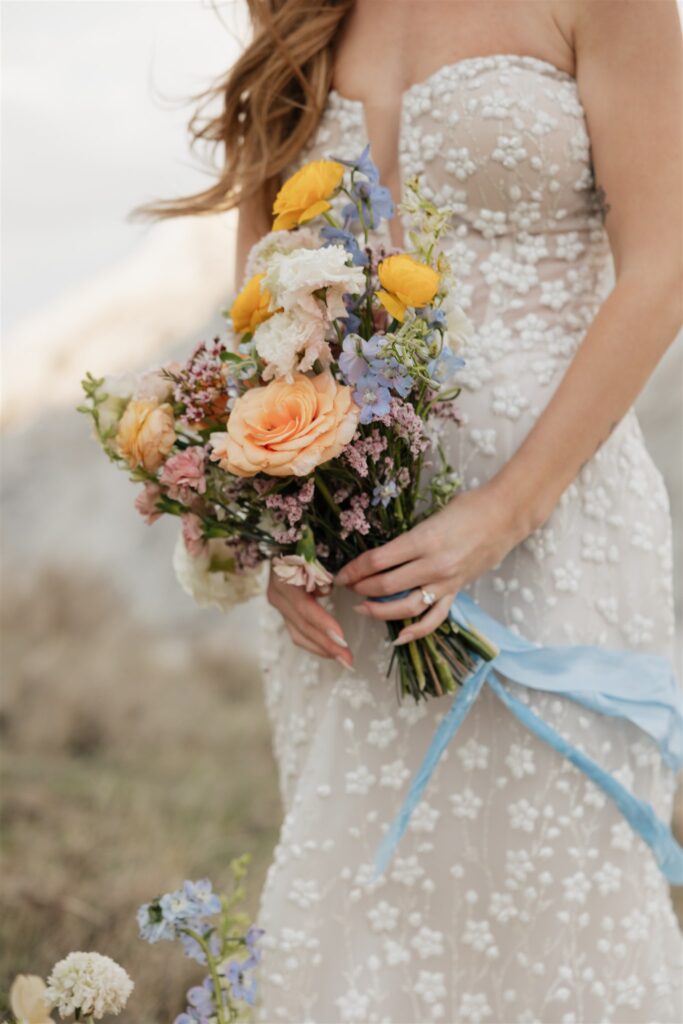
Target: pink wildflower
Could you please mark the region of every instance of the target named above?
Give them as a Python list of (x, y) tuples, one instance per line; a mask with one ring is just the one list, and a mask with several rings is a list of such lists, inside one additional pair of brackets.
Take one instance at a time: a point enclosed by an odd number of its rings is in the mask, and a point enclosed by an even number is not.
[(156, 508), (156, 502), (163, 492), (157, 484), (150, 481), (146, 481), (142, 489), (136, 498), (134, 504), (136, 509), (143, 517), (148, 524), (151, 524), (161, 517), (163, 513)]
[(189, 554), (195, 558), (201, 557), (207, 551), (207, 544), (202, 535), (202, 522), (200, 518), (193, 513), (189, 512), (181, 515), (182, 527), (182, 534), (185, 545)]
[(181, 501), (186, 504), (190, 500), (192, 491), (202, 495), (206, 490), (205, 465), (205, 453), (202, 447), (189, 447), (169, 458), (162, 468), (159, 478), (161, 484), (166, 487), (170, 497)]

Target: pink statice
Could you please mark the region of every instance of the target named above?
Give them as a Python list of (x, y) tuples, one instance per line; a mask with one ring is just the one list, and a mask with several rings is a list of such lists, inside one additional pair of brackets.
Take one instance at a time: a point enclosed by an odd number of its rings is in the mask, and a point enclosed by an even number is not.
[(148, 524), (154, 523), (163, 513), (156, 508), (156, 502), (163, 492), (157, 483), (146, 481), (142, 489), (136, 498), (134, 504), (136, 509), (143, 517)]
[(366, 511), (370, 502), (370, 498), (368, 494), (362, 493), (351, 498), (350, 508), (341, 512), (340, 517), (340, 538), (344, 539), (354, 532), (364, 535), (368, 534), (371, 528), (371, 525), (367, 518)]
[(307, 507), (314, 497), (314, 481), (311, 477), (296, 493), (286, 495), (280, 492), (268, 494), (265, 499), (266, 507), (282, 516), (289, 526), (294, 526), (300, 521)]
[(342, 456), (356, 474), (362, 478), (367, 477), (369, 470), (368, 460), (372, 463), (376, 463), (387, 446), (387, 439), (375, 427), (367, 437), (362, 437), (359, 431), (342, 452)]
[(416, 457), (430, 447), (430, 441), (426, 435), (423, 422), (411, 404), (395, 396), (391, 398), (390, 410), (386, 415), (379, 418), (379, 421), (392, 430), (409, 444), (411, 454)]
[(160, 483), (165, 487), (170, 497), (186, 504), (191, 500), (193, 493), (204, 494), (206, 490), (205, 463), (205, 448), (195, 446), (186, 448), (169, 458), (164, 465), (159, 476)]
[(182, 534), (185, 545), (188, 552), (191, 556), (197, 558), (202, 556), (207, 551), (207, 544), (202, 534), (202, 521), (196, 514), (189, 512), (181, 515), (182, 529)]
[(242, 540), (233, 546), (232, 553), (235, 560), (235, 571), (238, 573), (249, 573), (256, 569), (265, 558), (257, 541), (247, 540)]
[(220, 357), (222, 352), (227, 351), (226, 346), (216, 336), (210, 348), (205, 342), (199, 342), (196, 346), (187, 362), (175, 376), (174, 399), (185, 406), (185, 411), (181, 419), (190, 425), (202, 425), (205, 421), (225, 418), (228, 401), (228, 391), (225, 366)]

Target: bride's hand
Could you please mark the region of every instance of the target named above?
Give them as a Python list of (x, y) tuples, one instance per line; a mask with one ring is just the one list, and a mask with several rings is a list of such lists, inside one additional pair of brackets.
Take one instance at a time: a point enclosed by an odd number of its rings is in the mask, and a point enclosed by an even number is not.
[[(423, 616), (402, 630), (396, 641), (403, 643), (425, 636), (434, 630), (445, 620), (456, 593), (483, 573), (499, 564), (505, 556), (527, 533), (520, 528), (509, 502), (503, 501), (497, 488), (489, 484), (456, 496), (443, 508), (394, 540), (366, 552), (347, 563), (337, 575), (335, 582), (349, 587), (364, 597), (382, 597), (407, 590), (414, 591), (405, 597), (387, 602), (365, 601), (355, 606), (356, 611), (384, 621)], [(433, 603), (427, 607), (421, 588), (434, 597)]]
[(323, 658), (335, 658), (351, 669), (353, 660), (351, 652), (346, 645), (340, 625), (320, 604), (317, 599), (319, 592), (307, 593), (303, 588), (291, 585), (278, 578), (271, 568), (266, 598), (282, 615), (291, 638), (295, 644)]

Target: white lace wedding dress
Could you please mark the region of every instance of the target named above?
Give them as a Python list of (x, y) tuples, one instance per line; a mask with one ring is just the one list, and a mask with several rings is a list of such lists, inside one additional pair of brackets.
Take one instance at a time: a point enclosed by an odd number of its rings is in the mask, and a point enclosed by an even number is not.
[[(683, 944), (665, 882), (648, 848), (612, 803), (587, 777), (518, 722), (486, 686), (438, 766), (384, 877), (367, 890), (376, 847), (451, 700), (398, 704), (393, 683), (387, 680), (384, 626), (350, 611), (359, 598), (340, 587), (330, 600), (355, 656), (355, 675), (292, 645), (276, 611), (263, 607), (264, 684), (285, 813), (280, 837), (262, 894), (259, 923), (265, 930), (258, 1020), (270, 1022), (388, 1022), (643, 1024), (683, 1021)], [(412, 87), (402, 96), (400, 162), (403, 179), (418, 172), (429, 196), (457, 208), (446, 243), (459, 282), (458, 297), (478, 332), (461, 376), (463, 426), (443, 425), (443, 440), (469, 488), (486, 481), (512, 455), (549, 399), (615, 279), (600, 197), (593, 175), (585, 115), (573, 76), (536, 57), (500, 55), (459, 60)], [(631, 410), (563, 496), (551, 519), (468, 590), (485, 610), (534, 642), (595, 644), (670, 654), (673, 634), (671, 525), (666, 491)], [(651, 738), (628, 721), (601, 716), (569, 700), (505, 683), (519, 698), (670, 821), (675, 780)], [(291, 170), (310, 158), (358, 155), (367, 140), (363, 104), (332, 91), (314, 139)]]

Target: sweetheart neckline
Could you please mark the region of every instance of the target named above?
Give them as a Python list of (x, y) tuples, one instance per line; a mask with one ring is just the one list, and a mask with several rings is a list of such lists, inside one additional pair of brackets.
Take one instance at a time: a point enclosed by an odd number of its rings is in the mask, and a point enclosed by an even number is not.
[[(565, 80), (573, 83), (575, 87), (578, 85), (576, 77), (548, 60), (531, 55), (510, 53), (495, 53), (487, 55), (474, 55), (461, 58), (453, 62), (441, 65), (423, 79), (413, 83), (399, 93), (400, 100), (402, 105), (404, 99), (414, 91), (432, 85), (442, 75), (470, 63), (491, 60), (495, 62), (502, 61), (518, 60), (529, 65), (529, 70), (540, 69), (551, 71)], [(365, 100), (347, 96), (332, 86), (328, 91), (328, 96), (333, 96), (344, 103), (360, 105), (365, 108)]]

